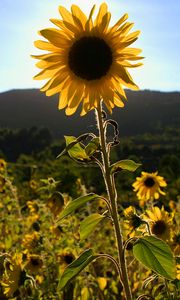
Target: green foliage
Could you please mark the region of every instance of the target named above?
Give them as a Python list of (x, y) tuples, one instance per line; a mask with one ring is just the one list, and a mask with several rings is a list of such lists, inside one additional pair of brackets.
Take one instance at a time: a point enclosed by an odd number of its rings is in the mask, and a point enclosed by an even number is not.
[(80, 236), (81, 240), (82, 240), (88, 237), (91, 233), (96, 227), (105, 217), (104, 215), (101, 215), (97, 213), (96, 213), (94, 214), (93, 214), (89, 216), (82, 221), (80, 225)]
[(70, 157), (74, 159), (82, 161), (90, 159), (81, 143), (78, 143), (76, 137), (70, 136), (65, 136), (66, 144), (66, 149)]
[(176, 277), (176, 266), (172, 251), (168, 245), (160, 239), (157, 238), (153, 236), (148, 236), (144, 237), (140, 237), (135, 243), (133, 247), (133, 253), (136, 258), (137, 259), (144, 265), (148, 268), (152, 270), (161, 276), (170, 280), (174, 280)]
[(100, 142), (98, 137), (94, 137), (96, 138), (93, 138), (90, 142), (85, 148), (85, 150), (88, 156), (92, 156), (99, 148), (100, 146)]
[(89, 250), (84, 251), (80, 256), (67, 267), (63, 273), (59, 281), (58, 288), (59, 289), (61, 290), (62, 289), (75, 277), (90, 263), (96, 258), (98, 257), (97, 255), (93, 255), (93, 253), (92, 249), (87, 249)]
[(80, 197), (68, 203), (64, 210), (62, 212), (59, 217), (59, 221), (63, 219), (69, 215), (77, 209), (81, 207), (84, 204), (88, 202), (99, 198), (100, 199), (101, 197), (95, 194), (91, 193), (92, 194), (89, 194), (85, 196)]
[(128, 160), (128, 159), (126, 160), (122, 160), (117, 162), (112, 165), (111, 166), (111, 171), (110, 169), (111, 174), (115, 173), (122, 170), (125, 170), (133, 172), (137, 170), (137, 168), (141, 166), (141, 164), (137, 163), (132, 160)]

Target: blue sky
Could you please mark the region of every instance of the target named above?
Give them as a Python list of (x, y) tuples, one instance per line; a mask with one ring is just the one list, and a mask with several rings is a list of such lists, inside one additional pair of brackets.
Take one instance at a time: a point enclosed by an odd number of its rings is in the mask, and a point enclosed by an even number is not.
[[(106, 2), (112, 14), (112, 23), (119, 19), (126, 11), (129, 15), (129, 21), (134, 22), (134, 30), (141, 29), (141, 34), (134, 46), (143, 49), (144, 62), (144, 66), (129, 71), (141, 89), (146, 89), (166, 91), (180, 91), (180, 59), (179, 55), (180, 51), (180, 0), (115, 0), (107, 0)], [(80, 0), (58, 0), (0, 0), (0, 26), (1, 42), (0, 51), (1, 55), (0, 72), (0, 93), (9, 89), (26, 88), (38, 88), (42, 86), (43, 81), (33, 81), (33, 76), (39, 71), (35, 66), (35, 60), (30, 57), (30, 54), (41, 54), (33, 45), (33, 41), (39, 38), (37, 31), (44, 28), (53, 27), (48, 19), (59, 17), (58, 10), (59, 5), (65, 6), (69, 9), (72, 3), (79, 5), (87, 14), (94, 3), (98, 5), (104, 1)]]

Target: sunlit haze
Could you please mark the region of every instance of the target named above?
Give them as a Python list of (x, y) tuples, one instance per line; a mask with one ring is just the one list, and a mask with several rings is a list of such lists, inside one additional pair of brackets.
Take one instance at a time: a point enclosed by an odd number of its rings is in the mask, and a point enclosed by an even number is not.
[[(141, 89), (146, 89), (166, 91), (180, 91), (180, 61), (179, 57), (180, 49), (180, 0), (153, 0), (149, 1), (141, 0), (107, 0), (106, 2), (112, 15), (111, 20), (112, 24), (126, 12), (129, 14), (129, 21), (134, 23), (134, 30), (141, 30), (141, 34), (135, 44), (136, 47), (143, 49), (143, 55), (145, 57), (143, 66), (130, 71), (135, 81)], [(31, 54), (40, 54), (40, 51), (34, 47), (33, 42), (39, 38), (37, 31), (44, 28), (50, 27), (54, 27), (49, 19), (59, 17), (58, 6), (62, 5), (69, 9), (72, 3), (80, 6), (87, 14), (92, 6), (97, 3), (97, 9), (103, 1), (73, 0), (60, 1), (54, 0), (33, 0), (29, 1), (19, 0), (0, 0), (0, 7), (1, 16), (0, 21), (1, 45), (0, 90), (2, 92), (11, 89), (40, 88), (44, 82), (40, 81), (34, 81), (32, 77), (40, 71), (35, 66), (35, 60), (30, 57)]]

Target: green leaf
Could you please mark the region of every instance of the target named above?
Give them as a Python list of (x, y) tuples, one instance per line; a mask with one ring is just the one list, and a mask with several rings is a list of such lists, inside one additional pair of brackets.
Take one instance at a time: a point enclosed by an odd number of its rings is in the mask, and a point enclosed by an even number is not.
[(61, 213), (60, 216), (59, 221), (61, 220), (70, 214), (74, 211), (79, 208), (84, 204), (90, 201), (94, 200), (98, 198), (100, 199), (101, 197), (99, 195), (92, 193), (89, 194), (85, 196), (80, 197), (74, 200), (70, 201)]
[(59, 279), (58, 289), (62, 289), (75, 277), (91, 262), (96, 258), (98, 257), (97, 255), (93, 255), (93, 253), (92, 249), (87, 249), (89, 250), (84, 251), (80, 256), (69, 265), (66, 268), (61, 276), (60, 281)]
[(111, 174), (122, 170), (127, 170), (133, 172), (140, 166), (142, 165), (139, 163), (137, 163), (132, 160), (122, 160), (117, 162), (112, 165), (111, 164), (110, 170)]
[(174, 280), (176, 277), (176, 269), (175, 260), (173, 256), (173, 254), (170, 248), (165, 242), (160, 239), (153, 236), (145, 236), (147, 237), (139, 238), (138, 241), (134, 244), (133, 249), (133, 253), (136, 258), (137, 259), (144, 265), (158, 274), (170, 280)]
[(96, 138), (93, 138), (90, 142), (85, 148), (85, 150), (88, 156), (92, 156), (98, 149), (100, 146), (99, 138), (98, 137), (94, 137)]
[(90, 159), (85, 150), (83, 146), (79, 143), (77, 141), (76, 137), (72, 136), (65, 136), (66, 144), (66, 150), (67, 150), (70, 157), (75, 159), (82, 160), (88, 160)]
[(81, 222), (80, 227), (80, 238), (83, 239), (87, 238), (94, 229), (96, 228), (97, 224), (105, 218), (106, 217), (97, 213), (95, 213), (89, 216)]

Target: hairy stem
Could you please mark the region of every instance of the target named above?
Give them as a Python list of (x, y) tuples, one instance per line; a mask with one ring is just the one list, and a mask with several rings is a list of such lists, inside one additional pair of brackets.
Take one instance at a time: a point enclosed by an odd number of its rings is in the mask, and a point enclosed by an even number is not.
[(123, 249), (123, 239), (120, 226), (118, 217), (117, 200), (117, 194), (113, 176), (110, 172), (110, 168), (109, 153), (106, 141), (106, 135), (104, 127), (104, 121), (102, 115), (102, 110), (101, 103), (100, 103), (96, 111), (97, 111), (97, 123), (99, 131), (100, 140), (102, 152), (102, 157), (104, 172), (102, 172), (104, 177), (105, 182), (109, 200), (112, 208), (111, 213), (112, 216), (115, 233), (118, 251), (118, 255), (120, 268), (121, 272), (120, 273), (120, 280), (122, 283), (124, 288), (124, 292), (127, 300), (132, 300), (132, 296), (129, 284), (127, 269), (126, 262)]

